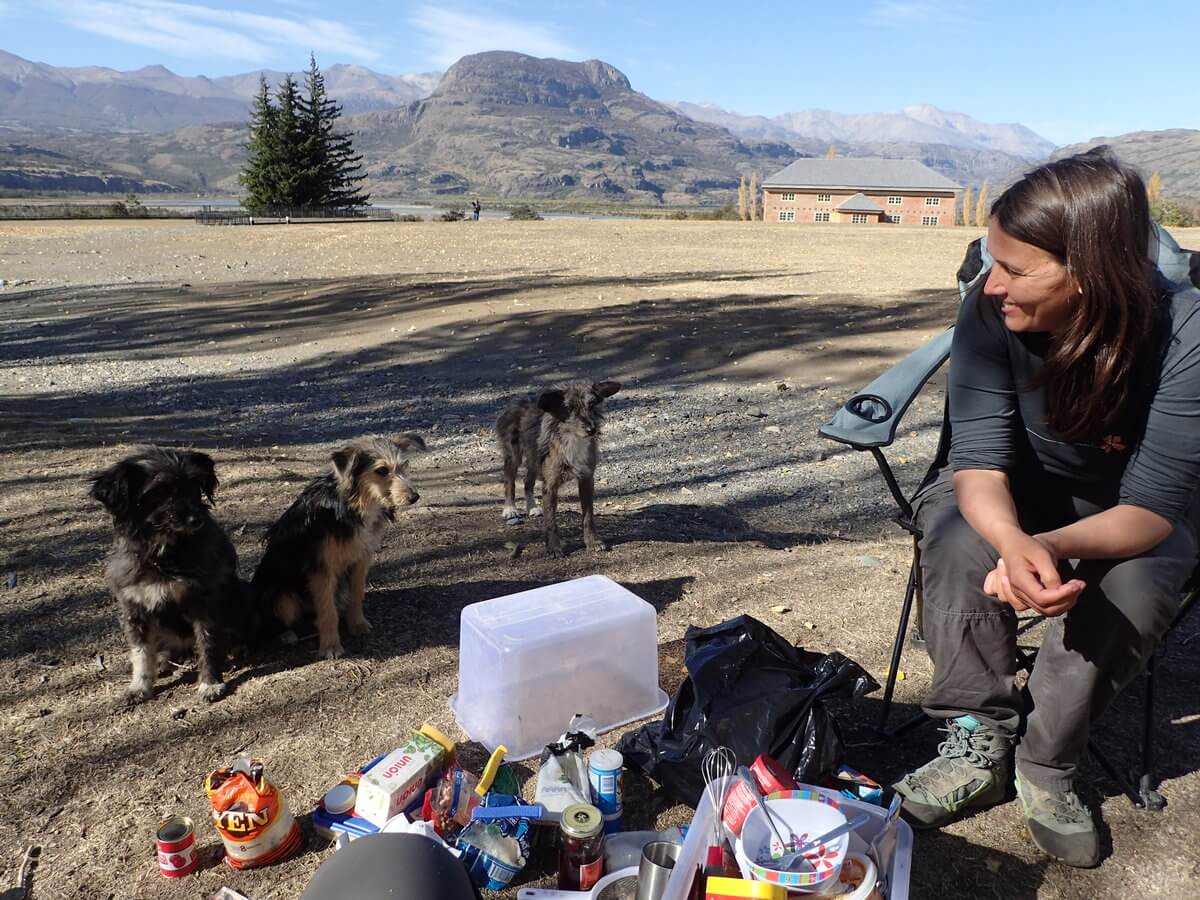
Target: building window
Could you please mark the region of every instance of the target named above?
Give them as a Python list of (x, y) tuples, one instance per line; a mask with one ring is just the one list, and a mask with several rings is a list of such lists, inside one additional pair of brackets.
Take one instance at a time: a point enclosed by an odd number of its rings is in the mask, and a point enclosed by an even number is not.
[(779, 222), (790, 222), (795, 220), (795, 210), (779, 210)]
[(894, 195), (892, 196), (888, 196), (887, 201), (888, 205), (897, 206), (901, 205), (903, 201), (903, 197)]
[(925, 197), (925, 205), (931, 207), (940, 206), (941, 197)]
[(783, 201), (795, 201), (796, 197), (795, 192), (782, 192), (779, 198)]
[(886, 219), (892, 224), (901, 224), (901, 215), (898, 213), (894, 213)]
[(931, 216), (922, 216), (921, 224), (924, 226), (934, 226), (938, 225), (939, 217), (935, 215)]
[(831, 222), (831, 214), (827, 211), (819, 211), (814, 213), (814, 222)]
[(827, 193), (818, 193), (816, 197), (817, 202), (831, 202), (831, 194)]
[(869, 216), (864, 213), (852, 213), (851, 220), (852, 224), (867, 224), (869, 221)]

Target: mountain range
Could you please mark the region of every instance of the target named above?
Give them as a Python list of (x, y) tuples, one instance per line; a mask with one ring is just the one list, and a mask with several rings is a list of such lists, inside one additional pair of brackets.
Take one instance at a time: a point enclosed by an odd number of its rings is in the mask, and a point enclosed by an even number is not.
[[(662, 103), (636, 91), (622, 72), (598, 59), (577, 63), (498, 51), (464, 57), (446, 72), (385, 76), (360, 66), (333, 65), (325, 71), (328, 90), (347, 112), (343, 125), (354, 133), (375, 195), (435, 200), (471, 192), (492, 196), (578, 198), (694, 204), (729, 200), (742, 176), (770, 174), (800, 155), (822, 155), (832, 143), (840, 155), (918, 159), (965, 186), (989, 179), (994, 184), (1052, 153), (1055, 146), (1023, 126), (989, 124), (930, 106), (911, 106), (892, 113), (850, 115), (810, 109), (769, 118), (743, 115), (708, 104)], [(0, 188), (23, 190), (238, 192), (236, 175), (244, 158), (245, 118), (260, 76), (275, 84), (283, 73), (265, 70), (218, 78), (179, 76), (158, 65), (126, 73), (98, 67), (57, 68), (0, 52)], [(1166, 160), (1182, 139), (1181, 166), (1197, 169), (1184, 132), (1170, 132), (1154, 151)], [(1139, 152), (1155, 142), (1149, 137), (1136, 145)]]

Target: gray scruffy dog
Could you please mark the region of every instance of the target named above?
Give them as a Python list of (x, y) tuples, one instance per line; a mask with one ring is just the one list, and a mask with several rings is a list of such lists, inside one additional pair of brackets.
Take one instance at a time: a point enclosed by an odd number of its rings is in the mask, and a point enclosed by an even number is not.
[(98, 475), (89, 493), (113, 515), (114, 543), (107, 560), (106, 580), (118, 604), (121, 624), (130, 648), (132, 675), (125, 699), (132, 703), (150, 699), (163, 654), (169, 656), (194, 648), (199, 663), (199, 694), (211, 702), (225, 695), (227, 686), (221, 679), (233, 633), (254, 634), (253, 610), (242, 604), (235, 548), (209, 511), (218, 482), (212, 458), (203, 453), (147, 446)]
[[(521, 518), (515, 499), (515, 481), (518, 470), (524, 460), (526, 513), (531, 517), (543, 514), (547, 551), (552, 558), (563, 556), (556, 518), (558, 492), (563, 482), (572, 475), (577, 481), (581, 508), (584, 543), (590, 551), (607, 550), (609, 546), (597, 536), (594, 526), (594, 473), (599, 457), (599, 434), (603, 418), (602, 401), (620, 391), (621, 384), (612, 380), (595, 383), (574, 383), (515, 401), (497, 419), (496, 430), (503, 456), (503, 474), (505, 490), (504, 518), (507, 524), (516, 524)], [(535, 484), (540, 477), (543, 487), (544, 515), (534, 499)]]

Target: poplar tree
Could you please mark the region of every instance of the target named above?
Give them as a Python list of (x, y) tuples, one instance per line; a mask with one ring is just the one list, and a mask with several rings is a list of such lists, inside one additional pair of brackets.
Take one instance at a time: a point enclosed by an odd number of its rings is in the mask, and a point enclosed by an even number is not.
[(747, 188), (745, 176), (741, 175), (738, 191), (738, 220), (744, 220), (747, 218)]
[(988, 197), (988, 181), (986, 178), (981, 187), (975, 209), (975, 221), (976, 225), (981, 226), (987, 225), (989, 216)]
[(749, 218), (752, 221), (760, 219), (758, 180), (757, 173), (752, 173), (748, 190), (749, 195), (748, 200)]

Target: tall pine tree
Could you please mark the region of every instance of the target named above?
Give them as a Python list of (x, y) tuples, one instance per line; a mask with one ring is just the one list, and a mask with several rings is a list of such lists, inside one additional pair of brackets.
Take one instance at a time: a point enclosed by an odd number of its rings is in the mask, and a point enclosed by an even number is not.
[(272, 103), (266, 78), (260, 75), (259, 90), (253, 103), (249, 125), (249, 140), (247, 146), (247, 162), (239, 176), (239, 182), (248, 192), (242, 204), (252, 212), (259, 214), (271, 211), (277, 206), (277, 191), (273, 180), (276, 168), (277, 148), (276, 110)]
[(351, 209), (366, 206), (370, 196), (361, 192), (361, 184), (365, 178), (361, 164), (362, 156), (354, 153), (351, 133), (336, 130), (336, 124), (342, 113), (341, 107), (328, 96), (322, 74), (316, 63), (314, 55), (310, 54), (310, 66), (305, 77), (306, 98), (301, 100), (300, 113), (306, 171), (310, 172), (312, 180), (310, 188), (312, 205), (330, 209)]
[(276, 95), (278, 105), (275, 118), (277, 139), (273, 180), (276, 188), (276, 212), (293, 213), (314, 205), (318, 174), (311, 155), (307, 150), (307, 138), (302, 105), (304, 101), (295, 80), (289, 72), (279, 84)]

